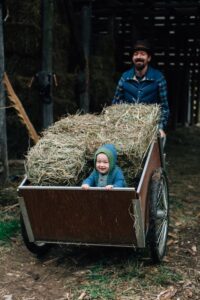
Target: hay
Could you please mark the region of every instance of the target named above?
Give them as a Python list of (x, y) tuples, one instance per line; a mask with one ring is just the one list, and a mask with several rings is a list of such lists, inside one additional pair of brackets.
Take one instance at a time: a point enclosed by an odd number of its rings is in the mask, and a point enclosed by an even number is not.
[(86, 177), (93, 167), (93, 159), (94, 153), (98, 147), (105, 143), (112, 143), (116, 146), (118, 153), (118, 163), (123, 170), (128, 184), (132, 185), (133, 179), (140, 171), (141, 163), (150, 143), (157, 133), (157, 125), (160, 113), (160, 107), (157, 105), (143, 105), (139, 104), (135, 105), (122, 104), (120, 105), (115, 105), (105, 108), (100, 115), (89, 114), (81, 115), (78, 114), (69, 116), (60, 120), (43, 132), (43, 136), (37, 144), (29, 150), (25, 165), (28, 178), (33, 185), (64, 185), (71, 186), (80, 184), (82, 180)]

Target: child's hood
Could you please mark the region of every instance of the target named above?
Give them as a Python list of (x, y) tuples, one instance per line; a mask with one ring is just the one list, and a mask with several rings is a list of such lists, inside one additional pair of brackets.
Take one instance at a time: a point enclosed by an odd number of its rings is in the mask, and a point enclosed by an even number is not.
[(114, 145), (112, 144), (105, 144), (98, 148), (98, 149), (95, 154), (94, 160), (95, 166), (96, 164), (96, 158), (98, 154), (103, 153), (108, 157), (110, 167), (109, 168), (109, 172), (113, 170), (116, 165), (117, 159), (117, 151)]

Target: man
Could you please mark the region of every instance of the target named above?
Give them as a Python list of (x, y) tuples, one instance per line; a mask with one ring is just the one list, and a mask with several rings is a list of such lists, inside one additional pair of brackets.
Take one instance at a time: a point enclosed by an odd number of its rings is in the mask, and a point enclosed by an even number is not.
[(162, 73), (156, 69), (152, 68), (149, 64), (151, 60), (151, 51), (150, 46), (146, 40), (140, 40), (135, 43), (133, 50), (133, 54), (132, 57), (133, 67), (124, 73), (122, 75), (120, 79), (113, 99), (112, 104), (124, 103), (136, 103), (153, 104), (158, 103), (161, 107), (161, 116), (159, 122), (159, 130), (161, 138), (165, 138), (166, 135), (165, 130), (169, 116), (169, 109), (167, 97), (167, 84), (165, 79)]

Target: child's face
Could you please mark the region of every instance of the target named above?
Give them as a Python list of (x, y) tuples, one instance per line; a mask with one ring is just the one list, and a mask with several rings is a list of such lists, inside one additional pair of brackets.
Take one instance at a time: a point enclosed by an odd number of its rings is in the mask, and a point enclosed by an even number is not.
[(107, 156), (103, 153), (99, 153), (97, 156), (96, 161), (96, 169), (99, 173), (104, 174), (108, 173), (109, 169), (109, 161)]

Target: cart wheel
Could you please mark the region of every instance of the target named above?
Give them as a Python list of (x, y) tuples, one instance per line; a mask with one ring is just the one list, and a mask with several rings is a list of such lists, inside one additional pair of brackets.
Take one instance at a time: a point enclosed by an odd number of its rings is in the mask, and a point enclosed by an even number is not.
[(22, 215), (20, 215), (20, 217), (21, 231), (24, 243), (29, 251), (33, 253), (33, 254), (37, 254), (38, 256), (42, 256), (46, 254), (50, 248), (50, 245), (48, 244), (42, 243), (38, 243), (30, 242), (28, 236), (25, 225), (23, 219)]
[(165, 173), (162, 169), (159, 169), (154, 172), (150, 184), (149, 212), (149, 221), (148, 242), (151, 256), (153, 263), (160, 263), (166, 251), (166, 247), (168, 231), (169, 223), (169, 205), (168, 184), (167, 177)]

